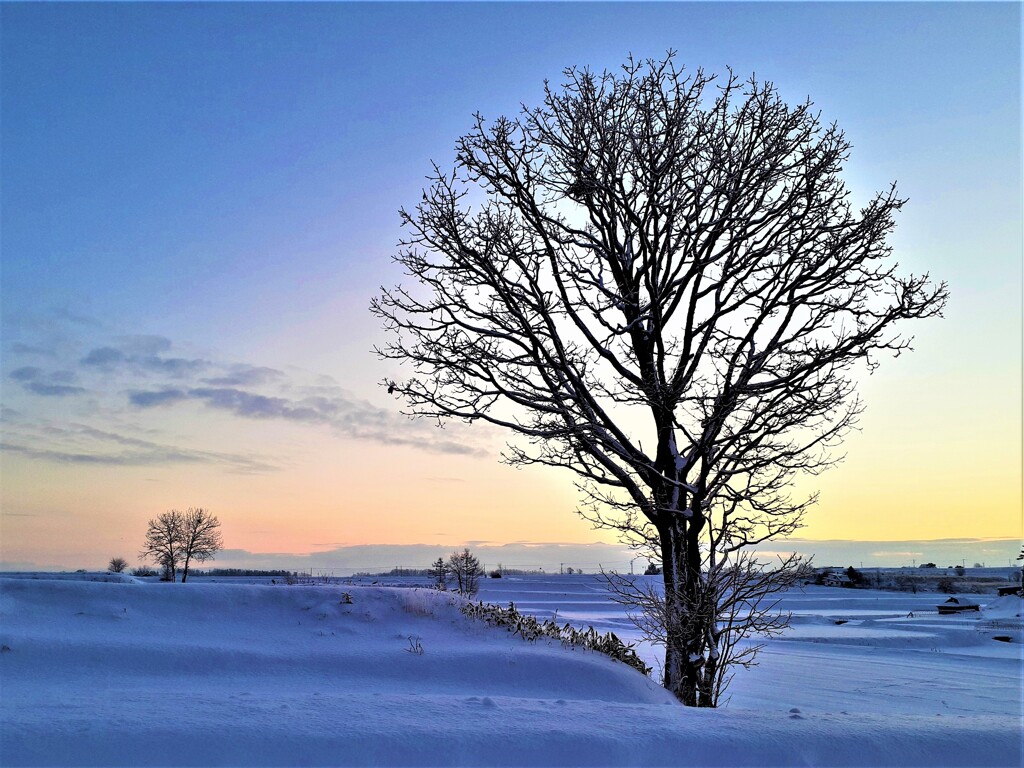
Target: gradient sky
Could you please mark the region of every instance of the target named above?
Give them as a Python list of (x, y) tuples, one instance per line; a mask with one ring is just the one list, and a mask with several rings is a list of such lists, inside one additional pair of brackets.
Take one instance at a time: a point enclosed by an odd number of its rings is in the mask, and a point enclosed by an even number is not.
[[(539, 102), (544, 78), (557, 82), (565, 65), (616, 68), (630, 52), (641, 59), (675, 49), (684, 65), (770, 78), (792, 103), (811, 96), (827, 120), (837, 120), (855, 146), (845, 177), (859, 202), (894, 179), (909, 199), (892, 240), (902, 267), (949, 281), (951, 298), (945, 319), (917, 324), (915, 353), (887, 362), (861, 385), (868, 410), (841, 466), (801, 486), (823, 492), (802, 537), (861, 542), (959, 538), (1013, 538), (1021, 536), (1021, 11), (1018, 3), (711, 4), (0, 4), (0, 168), (3, 438), (0, 557), (5, 567), (100, 566), (117, 554), (134, 563), (147, 519), (168, 508), (202, 504), (218, 515), (236, 556), (325, 553), (353, 546), (608, 542), (575, 515), (571, 477), (548, 471), (508, 469), (497, 461), (502, 435), (455, 425), (443, 430), (404, 419), (376, 383), (393, 372), (370, 352), (383, 337), (366, 307), (379, 286), (402, 278), (389, 260), (400, 234), (397, 207), (417, 201), (431, 159), (447, 166), (476, 109), (490, 119)], [(863, 544), (859, 552), (918, 552)]]

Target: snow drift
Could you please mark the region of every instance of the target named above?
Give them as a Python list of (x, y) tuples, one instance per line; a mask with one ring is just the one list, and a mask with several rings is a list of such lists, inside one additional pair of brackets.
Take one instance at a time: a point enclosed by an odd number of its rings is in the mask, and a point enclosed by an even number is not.
[(461, 615), (452, 597), (427, 590), (345, 587), (152, 584), (0, 579), (1, 763), (7, 765), (1007, 765), (1020, 761), (1019, 719), (1011, 714), (950, 717), (836, 712), (801, 712), (778, 701), (761, 709), (689, 710), (677, 705), (654, 681), (599, 654), (542, 643), (531, 644)]

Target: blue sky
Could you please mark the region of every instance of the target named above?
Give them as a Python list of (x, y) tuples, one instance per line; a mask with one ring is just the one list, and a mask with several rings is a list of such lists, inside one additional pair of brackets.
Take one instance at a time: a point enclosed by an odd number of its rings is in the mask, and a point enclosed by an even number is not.
[[(257, 551), (309, 551), (337, 541), (374, 496), (375, 462), (388, 461), (401, 433), (401, 461), (425, 478), (452, 477), (434, 511), (450, 541), (591, 540), (595, 535), (573, 517), (568, 478), (537, 479), (538, 498), (515, 497), (516, 503), (549, 506), (543, 522), (486, 523), (509, 512), (480, 510), (497, 485), (522, 486), (496, 468), (494, 436), (437, 435), (402, 420), (375, 385), (387, 372), (369, 350), (382, 336), (365, 308), (378, 286), (401, 278), (388, 261), (399, 235), (397, 207), (415, 202), (432, 158), (445, 166), (475, 110), (491, 118), (540, 101), (542, 83), (573, 63), (613, 69), (629, 54), (658, 57), (671, 47), (687, 67), (756, 74), (775, 82), (790, 102), (812, 97), (826, 120), (837, 120), (855, 145), (846, 180), (861, 201), (894, 179), (909, 200), (893, 241), (903, 266), (950, 281), (952, 297), (946, 319), (918, 329), (918, 351), (864, 385), (875, 418), (850, 445), (852, 459), (830, 487), (832, 503), (856, 497), (828, 518), (829, 493), (823, 496), (821, 538), (883, 538), (890, 511), (874, 508), (897, 480), (882, 476), (896, 455), (920, 488), (944, 495), (950, 472), (961, 472), (957, 487), (985, 487), (978, 523), (952, 519), (979, 494), (962, 493), (933, 522), (934, 537), (1020, 535), (1021, 98), (1019, 5), (954, 3), (372, 4), (5, 4), (1, 7), (0, 314), (6, 443), (20, 447), (3, 460), (5, 558), (37, 557), (55, 519), (84, 530), (97, 528), (96, 509), (116, 508), (104, 522), (129, 528), (169, 505), (217, 502), (245, 545)], [(261, 498), (288, 505), (298, 519), (251, 512)], [(64, 562), (115, 546), (97, 535), (84, 550), (60, 554)], [(387, 529), (363, 529), (349, 544), (381, 543)], [(148, 404), (136, 392), (195, 393)], [(338, 487), (361, 504), (350, 508), (337, 501)], [(239, 486), (239, 469), (261, 477)], [(296, 538), (285, 527), (318, 532)], [(241, 533), (257, 525), (264, 539)], [(912, 527), (928, 526), (924, 509)], [(862, 521), (850, 510), (872, 510)]]
[[(325, 301), (349, 279), (371, 288), (394, 239), (395, 209), (417, 192), (429, 158), (445, 161), (474, 109), (492, 117), (538, 97), (541, 82), (571, 62), (614, 68), (630, 50), (642, 57), (675, 48), (683, 62), (721, 72), (725, 65), (773, 79), (793, 101), (811, 94), (826, 116), (838, 120), (855, 142), (854, 186), (866, 193), (895, 178), (912, 199), (956, 191), (975, 225), (989, 230), (1006, 224), (1007, 206), (975, 207), (970, 198), (1014, 199), (1013, 159), (999, 152), (1017, 145), (1019, 119), (1017, 11), (1011, 4), (694, 4), (643, 5), (365, 4), (285, 5), (9, 5), (4, 8), (3, 298), (5, 318), (44, 304), (74, 306), (134, 323), (168, 309), (178, 322), (186, 303), (204, 320), (238, 316), (247, 301), (263, 298), (284, 313), (297, 294)], [(282, 280), (272, 297), (265, 290), (269, 280)]]

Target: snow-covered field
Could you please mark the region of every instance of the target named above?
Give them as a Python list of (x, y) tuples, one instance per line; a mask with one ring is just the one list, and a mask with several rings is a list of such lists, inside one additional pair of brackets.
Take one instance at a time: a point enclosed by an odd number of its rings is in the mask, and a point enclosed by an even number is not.
[[(795, 624), (785, 638), (769, 641), (758, 669), (737, 675), (728, 707), (714, 711), (684, 709), (647, 677), (595, 653), (524, 641), (464, 617), (445, 595), (431, 591), (373, 586), (294, 586), (227, 583), (145, 584), (125, 576), (101, 583), (82, 573), (71, 579), (1, 579), (0, 589), (0, 763), (7, 765), (970, 765), (1022, 765), (1022, 639), (1020, 598), (981, 596), (982, 613), (939, 617), (934, 606), (946, 597), (811, 587), (785, 596)], [(633, 637), (631, 626), (593, 577), (510, 577), (484, 582), (481, 598), (537, 613)], [(658, 659), (657, 649), (642, 648), (650, 664)]]

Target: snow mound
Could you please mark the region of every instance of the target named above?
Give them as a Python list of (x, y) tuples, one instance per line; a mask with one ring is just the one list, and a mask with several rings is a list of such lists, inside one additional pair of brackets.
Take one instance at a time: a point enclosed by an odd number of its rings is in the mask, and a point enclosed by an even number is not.
[(998, 598), (982, 606), (982, 613), (985, 618), (1020, 618), (1024, 612), (1024, 601), (1021, 597), (1014, 595), (1007, 595)]
[(144, 582), (128, 574), (108, 572), (92, 572), (81, 571), (77, 572), (2, 572), (2, 579), (21, 579), (55, 581), (84, 581), (110, 583), (140, 584)]

